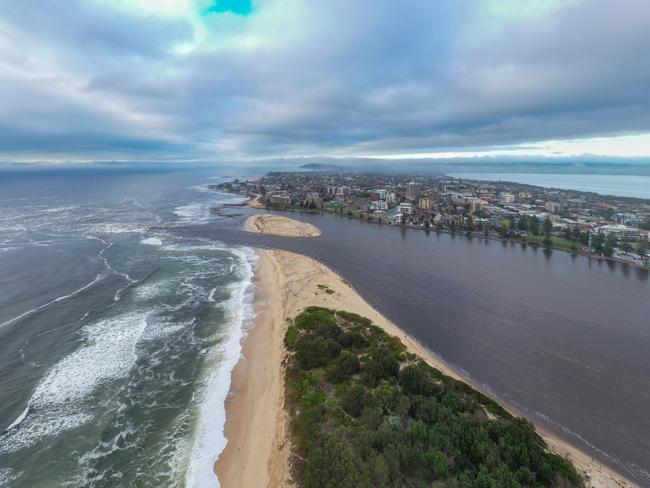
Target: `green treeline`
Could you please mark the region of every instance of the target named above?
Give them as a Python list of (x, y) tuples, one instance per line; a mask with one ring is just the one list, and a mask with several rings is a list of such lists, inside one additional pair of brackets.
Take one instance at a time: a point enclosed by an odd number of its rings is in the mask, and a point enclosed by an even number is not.
[(582, 480), (571, 464), (559, 456), (547, 452), (543, 441), (526, 420), (513, 417), (496, 403), (467, 385), (443, 374), (408, 352), (399, 339), (392, 337), (363, 317), (347, 312), (311, 307), (297, 317), (287, 331), (285, 340), (289, 353), (286, 372), (287, 404), (291, 420), (293, 478), (304, 488), (425, 487), (501, 488), (530, 487), (582, 487)]

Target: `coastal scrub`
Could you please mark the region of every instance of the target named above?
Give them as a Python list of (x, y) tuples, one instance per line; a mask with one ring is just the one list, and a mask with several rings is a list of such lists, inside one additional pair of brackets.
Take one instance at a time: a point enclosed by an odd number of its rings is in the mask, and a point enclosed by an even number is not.
[(311, 306), (294, 320), (287, 330), (285, 344), (289, 352), (286, 371), (287, 406), (291, 420), (292, 462), (293, 476), (298, 485), (306, 488), (400, 486), (417, 487), (421, 486), (482, 488), (501, 487), (583, 487), (583, 481), (571, 464), (560, 456), (550, 453), (530, 422), (512, 416), (494, 401), (467, 385), (441, 373), (407, 350), (399, 339), (391, 336), (365, 318), (352, 313)]

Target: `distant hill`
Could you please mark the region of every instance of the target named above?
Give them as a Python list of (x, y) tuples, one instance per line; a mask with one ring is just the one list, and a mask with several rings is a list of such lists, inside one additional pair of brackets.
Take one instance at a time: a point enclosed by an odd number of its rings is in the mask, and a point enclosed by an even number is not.
[(344, 171), (348, 170), (344, 167), (339, 165), (323, 163), (310, 163), (302, 165), (298, 167), (303, 170), (314, 171)]

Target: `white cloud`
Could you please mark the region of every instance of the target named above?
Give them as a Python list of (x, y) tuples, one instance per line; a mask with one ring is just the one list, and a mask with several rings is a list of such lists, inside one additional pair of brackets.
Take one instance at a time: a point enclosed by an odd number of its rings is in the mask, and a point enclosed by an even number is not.
[(117, 158), (176, 158), (263, 157), (314, 155), (382, 155), (407, 159), (416, 155), (500, 155), (603, 154), (615, 156), (650, 156), (646, 133), (650, 135), (650, 65), (643, 63), (650, 40), (650, 11), (645, 0), (593, 1), (485, 0), (464, 5), (452, 0), (400, 2), (369, 0), (257, 0), (252, 15), (205, 14), (209, 0), (71, 0), (67, 10), (52, 0), (0, 3), (0, 83), (4, 99), (0, 109), (0, 159), (12, 159), (40, 153), (41, 157), (90, 158), (111, 153)]

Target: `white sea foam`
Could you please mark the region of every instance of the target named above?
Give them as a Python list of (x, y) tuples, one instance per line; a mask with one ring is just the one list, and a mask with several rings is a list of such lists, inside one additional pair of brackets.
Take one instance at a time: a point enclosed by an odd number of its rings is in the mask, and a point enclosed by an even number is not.
[(243, 196), (212, 190), (203, 185), (199, 185), (190, 188), (200, 192), (208, 192), (215, 196), (210, 201), (202, 202), (194, 202), (189, 204), (176, 207), (174, 211), (178, 218), (180, 223), (193, 223), (197, 224), (206, 223), (214, 219), (216, 217), (211, 213), (211, 209), (225, 204), (237, 204), (245, 202), (248, 198)]
[(22, 419), (0, 436), (0, 452), (11, 452), (37, 443), (41, 438), (80, 426), (90, 421), (93, 417), (88, 413), (82, 411), (79, 402), (93, 392), (100, 384), (128, 375), (137, 358), (136, 347), (147, 325), (147, 319), (151, 312), (140, 311), (123, 314), (97, 322), (83, 328), (84, 345), (63, 358), (48, 371), (37, 386), (28, 404), (28, 409)]
[(116, 223), (106, 222), (92, 225), (87, 231), (87, 234), (91, 235), (104, 234), (117, 234), (140, 233), (146, 233), (147, 231), (146, 227), (133, 223), (135, 224)]
[(6, 430), (10, 430), (15, 427), (19, 425), (25, 418), (28, 412), (29, 408), (30, 407), (26, 407), (21, 413), (12, 423)]
[(177, 216), (180, 223), (190, 223), (197, 224), (209, 222), (214, 218), (210, 210), (217, 204), (213, 202), (207, 203), (194, 203), (187, 205), (180, 206), (175, 208), (174, 212)]
[(39, 412), (33, 417), (28, 416), (20, 425), (15, 428), (6, 431), (0, 435), (0, 453), (16, 451), (20, 449), (34, 445), (41, 439), (45, 437), (55, 435), (66, 430), (81, 426), (91, 420), (91, 415), (81, 412), (67, 413), (58, 408)]
[(124, 376), (129, 372), (136, 359), (135, 346), (147, 323), (147, 312), (131, 312), (104, 320), (84, 328), (86, 344), (57, 363), (46, 375), (36, 389), (30, 403), (40, 407), (79, 400), (89, 393), (98, 385), (108, 380)]
[(191, 488), (211, 487), (219, 484), (212, 467), (226, 445), (227, 441), (224, 435), (224, 429), (226, 417), (225, 403), (231, 382), (231, 374), (241, 355), (241, 343), (246, 325), (253, 319), (253, 288), (252, 281), (254, 268), (257, 262), (257, 256), (250, 248), (241, 250), (232, 250), (240, 259), (242, 280), (232, 287), (227, 309), (229, 318), (222, 341), (211, 351), (208, 363), (209, 372), (204, 381), (203, 388), (198, 401), (199, 413), (190, 463), (186, 476), (186, 487)]
[(156, 246), (160, 246), (162, 245), (162, 241), (160, 238), (156, 237), (149, 237), (151, 238), (146, 238), (140, 241), (141, 244)]
[(166, 290), (170, 283), (163, 281), (157, 281), (155, 282), (151, 282), (138, 285), (135, 289), (134, 292), (135, 297), (141, 300), (148, 300), (154, 298), (158, 296)]
[(19, 478), (22, 473), (16, 473), (16, 471), (11, 468), (0, 467), (0, 486), (9, 486), (9, 484)]

